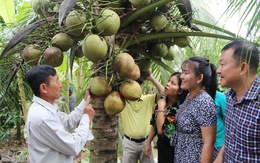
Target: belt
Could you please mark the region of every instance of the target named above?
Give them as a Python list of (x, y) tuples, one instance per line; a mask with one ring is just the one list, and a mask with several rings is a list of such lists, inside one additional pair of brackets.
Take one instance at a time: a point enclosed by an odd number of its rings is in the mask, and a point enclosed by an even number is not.
[(145, 141), (148, 137), (148, 135), (144, 137), (138, 139), (129, 137), (130, 136), (124, 135), (126, 138), (137, 143), (140, 143)]

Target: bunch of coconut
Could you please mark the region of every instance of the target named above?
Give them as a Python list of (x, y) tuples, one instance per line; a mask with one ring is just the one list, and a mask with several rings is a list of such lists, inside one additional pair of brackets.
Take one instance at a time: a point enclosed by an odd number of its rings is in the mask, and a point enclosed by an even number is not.
[(45, 18), (55, 14), (58, 12), (59, 12), (59, 7), (63, 0), (32, 0), (32, 7), (33, 11), (37, 14), (40, 19), (43, 18)]
[(126, 53), (119, 53), (114, 59), (113, 64), (114, 70), (124, 79), (125, 79), (121, 84), (120, 88), (120, 92), (126, 100), (136, 100), (140, 98), (142, 94), (142, 90), (140, 85), (134, 80), (137, 80), (140, 76), (140, 71), (139, 67), (135, 62), (133, 58), (130, 54)]
[(34, 66), (40, 64), (42, 61), (43, 59), (44, 64), (46, 64), (50, 65), (54, 67), (57, 67), (61, 65), (63, 61), (63, 52), (65, 52), (69, 50), (72, 46), (74, 41), (73, 40), (68, 34), (61, 32), (53, 36), (51, 40), (51, 46), (45, 49), (39, 45), (38, 44), (34, 44), (28, 45), (23, 49), (22, 56), (27, 64)]
[(93, 95), (105, 97), (104, 106), (104, 107), (106, 111), (109, 116), (114, 116), (121, 112), (124, 109), (125, 105), (125, 99), (121, 94), (120, 92), (116, 91), (112, 91), (112, 86), (109, 82), (107, 78), (103, 76), (95, 76), (90, 82), (90, 91)]
[(116, 115), (122, 111), (124, 109), (125, 105), (125, 100), (136, 100), (141, 98), (142, 92), (141, 86), (135, 80), (139, 78), (140, 76), (140, 70), (138, 66), (131, 55), (127, 53), (118, 53), (113, 60), (113, 67), (116, 72), (121, 77), (121, 81), (119, 85), (118, 89), (114, 90), (111, 88), (113, 87), (110, 81), (106, 77), (102, 76), (96, 76), (91, 80), (90, 85), (90, 91), (93, 95), (97, 96), (101, 96), (105, 97), (104, 106), (105, 109), (108, 115), (112, 116)]

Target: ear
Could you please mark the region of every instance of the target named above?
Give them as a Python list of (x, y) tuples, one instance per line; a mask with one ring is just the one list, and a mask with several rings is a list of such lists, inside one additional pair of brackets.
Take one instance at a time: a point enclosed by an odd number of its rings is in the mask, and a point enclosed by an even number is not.
[(46, 83), (43, 83), (41, 84), (39, 89), (41, 94), (46, 94), (47, 92), (47, 87)]
[(240, 75), (244, 75), (248, 73), (249, 69), (249, 65), (245, 62), (242, 62), (240, 65)]
[(204, 77), (203, 73), (202, 75), (201, 73), (197, 78), (197, 83), (201, 83), (203, 81)]

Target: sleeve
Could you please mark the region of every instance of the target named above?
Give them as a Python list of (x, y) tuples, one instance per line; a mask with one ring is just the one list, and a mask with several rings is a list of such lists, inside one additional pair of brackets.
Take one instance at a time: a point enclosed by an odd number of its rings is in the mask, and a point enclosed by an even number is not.
[(44, 120), (40, 125), (39, 132), (39, 138), (42, 142), (44, 144), (57, 151), (66, 155), (70, 155), (74, 156), (78, 155), (84, 146), (87, 140), (92, 140), (94, 137), (91, 132), (89, 128), (90, 124), (89, 117), (86, 113), (82, 117), (78, 127), (76, 128), (74, 133), (71, 133), (67, 131), (62, 127), (57, 118), (53, 118), (50, 120)]
[(82, 117), (84, 108), (86, 104), (85, 100), (82, 100), (80, 104), (76, 107), (74, 111), (73, 110), (70, 114), (66, 114), (62, 112), (59, 112), (59, 117), (60, 115), (61, 122), (66, 130), (69, 130), (75, 128), (79, 123)]
[(200, 106), (197, 112), (196, 119), (199, 125), (199, 126), (203, 127), (210, 126), (214, 126), (216, 125), (217, 119), (216, 106), (214, 101), (209, 99), (210, 98), (204, 98), (197, 102), (200, 103), (196, 106)]

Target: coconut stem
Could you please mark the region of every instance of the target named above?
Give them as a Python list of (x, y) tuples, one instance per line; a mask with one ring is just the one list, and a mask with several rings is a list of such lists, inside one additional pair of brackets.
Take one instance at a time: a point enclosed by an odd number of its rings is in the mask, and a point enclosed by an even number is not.
[(157, 1), (153, 3), (150, 3), (149, 5), (139, 8), (130, 14), (125, 17), (122, 18), (121, 23), (121, 28), (124, 28), (125, 27), (137, 18), (142, 15), (149, 11), (150, 11), (156, 8), (157, 7), (159, 7), (172, 1), (173, 0), (159, 0), (161, 1)]
[(124, 45), (123, 46), (124, 49), (128, 47), (142, 42), (151, 40), (156, 39), (163, 38), (167, 38), (179, 36), (200, 36), (209, 37), (225, 39), (229, 40), (233, 40), (237, 39), (236, 37), (228, 36), (219, 34), (215, 34), (203, 32), (166, 32), (168, 33), (163, 32), (161, 33), (152, 33), (140, 35), (135, 37), (135, 39), (132, 39), (130, 40)]

